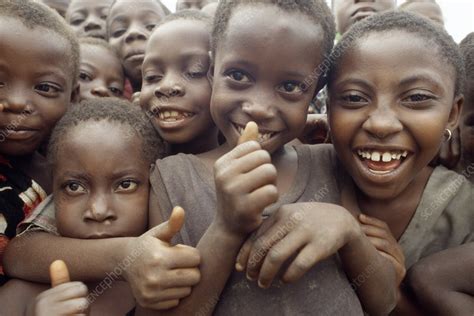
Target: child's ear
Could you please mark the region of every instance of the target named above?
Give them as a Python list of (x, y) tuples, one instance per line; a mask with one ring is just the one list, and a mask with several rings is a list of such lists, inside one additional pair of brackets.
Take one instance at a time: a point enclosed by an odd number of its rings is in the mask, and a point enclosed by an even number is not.
[(80, 92), (80, 85), (77, 83), (75, 87), (73, 89), (71, 93), (70, 102), (72, 104), (77, 103), (79, 102)]
[(460, 96), (455, 97), (451, 111), (449, 116), (447, 128), (451, 130), (457, 128), (460, 118), (462, 109), (464, 102), (464, 98), (463, 94), (458, 95)]

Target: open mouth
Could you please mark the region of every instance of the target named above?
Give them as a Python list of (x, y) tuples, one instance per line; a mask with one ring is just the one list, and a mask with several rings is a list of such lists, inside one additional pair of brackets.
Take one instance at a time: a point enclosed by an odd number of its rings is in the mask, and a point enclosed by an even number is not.
[(357, 149), (357, 155), (362, 163), (366, 166), (369, 171), (374, 174), (381, 175), (390, 174), (401, 166), (405, 160), (409, 156), (409, 152), (406, 150), (396, 150), (384, 151), (369, 149), (364, 148), (364, 149)]
[(165, 110), (167, 111), (158, 111), (157, 116), (161, 121), (168, 122), (173, 122), (182, 121), (188, 118), (192, 118), (195, 114), (190, 112), (180, 111), (175, 110), (171, 111)]
[[(269, 132), (261, 131), (259, 130), (257, 142), (261, 143), (265, 142), (269, 140), (277, 134), (279, 133), (277, 132)], [(233, 123), (234, 127), (237, 131), (240, 136), (243, 134), (245, 127), (237, 124), (235, 123)]]

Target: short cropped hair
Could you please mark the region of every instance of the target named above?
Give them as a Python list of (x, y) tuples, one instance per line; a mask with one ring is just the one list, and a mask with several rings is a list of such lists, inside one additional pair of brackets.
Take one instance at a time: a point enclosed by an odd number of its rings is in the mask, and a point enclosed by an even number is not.
[(78, 41), (76, 36), (60, 15), (55, 11), (44, 4), (28, 0), (2, 0), (0, 3), (0, 16), (13, 18), (18, 20), (29, 29), (34, 29), (38, 27), (42, 27), (55, 33), (66, 40), (70, 47), (70, 52), (67, 53), (70, 55), (69, 65), (71, 69), (71, 73), (73, 82), (73, 86), (76, 84), (79, 70), (80, 56), (80, 50)]
[(220, 0), (217, 9), (214, 19), (214, 24), (212, 34), (212, 53), (214, 57), (218, 44), (226, 35), (227, 27), (233, 13), (238, 6), (244, 4), (249, 5), (266, 4), (275, 6), (287, 12), (299, 12), (308, 17), (317, 25), (320, 25), (323, 31), (324, 37), (322, 45), (323, 50), (328, 56), (332, 48), (336, 32), (334, 18), (329, 8), (324, 0)]
[(149, 119), (141, 109), (122, 99), (114, 98), (97, 98), (90, 100), (84, 101), (71, 107), (57, 123), (52, 133), (48, 147), (48, 152), (47, 157), (49, 162), (53, 167), (57, 162), (57, 156), (60, 151), (69, 131), (82, 123), (104, 121), (121, 124), (124, 129), (124, 137), (131, 136), (138, 136), (142, 142), (142, 157), (143, 161), (152, 164), (156, 159), (164, 157), (164, 152), (165, 148), (163, 143), (157, 132)]
[(159, 27), (169, 22), (175, 21), (178, 20), (190, 20), (203, 22), (206, 26), (208, 26), (210, 31), (211, 31), (212, 25), (212, 21), (213, 21), (212, 17), (207, 14), (197, 10), (186, 9), (171, 14), (167, 16), (156, 25), (155, 30)]
[(117, 57), (120, 61), (120, 59), (119, 55), (116, 49), (106, 41), (102, 39), (98, 38), (90, 37), (83, 37), (79, 39), (79, 43), (82, 47), (82, 45), (86, 45), (95, 46), (103, 48), (108, 51), (113, 55)]
[(374, 33), (380, 33), (398, 30), (412, 34), (429, 43), (437, 52), (440, 58), (454, 68), (455, 74), (455, 96), (459, 95), (462, 91), (464, 82), (465, 71), (463, 61), (458, 46), (453, 39), (443, 28), (436, 25), (427, 19), (411, 13), (402, 11), (390, 11), (371, 16), (353, 25), (343, 36), (334, 49), (329, 59), (331, 63), (329, 78), (337, 69), (337, 64), (350, 49), (359, 41)]
[(460, 46), (460, 50), (463, 57), (465, 66), (467, 79), (474, 80), (474, 32), (471, 32), (461, 41)]

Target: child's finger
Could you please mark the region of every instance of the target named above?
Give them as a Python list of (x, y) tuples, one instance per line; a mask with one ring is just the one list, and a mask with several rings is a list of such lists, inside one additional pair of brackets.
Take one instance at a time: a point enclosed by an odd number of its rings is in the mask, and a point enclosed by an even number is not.
[(228, 165), (229, 169), (231, 167), (235, 170), (233, 174), (239, 174), (246, 173), (262, 165), (271, 164), (271, 158), (270, 154), (266, 151), (261, 149), (252, 152), (242, 157), (238, 158)]
[(182, 268), (180, 269), (174, 269), (167, 271), (165, 275), (160, 280), (159, 286), (164, 289), (173, 288), (190, 287), (195, 285), (199, 283), (201, 276), (199, 268)]
[(61, 284), (65, 283), (70, 282), (70, 279), (69, 272), (66, 265), (64, 261), (60, 260), (56, 260), (51, 264), (49, 269), (52, 287), (55, 287)]
[(174, 269), (178, 269), (193, 268), (197, 267), (200, 263), (200, 255), (199, 250), (193, 247), (180, 244), (169, 248), (172, 253), (172, 258), (167, 268)]
[(302, 249), (295, 259), (293, 260), (288, 268), (284, 274), (282, 280), (289, 283), (295, 282), (303, 276), (308, 271), (318, 262), (332, 254), (324, 251), (324, 247), (320, 247), (316, 248), (309, 245)]
[(392, 247), (386, 240), (380, 238), (374, 237), (368, 237), (369, 240), (374, 247), (380, 252), (382, 252), (393, 257), (399, 262), (402, 264), (404, 263), (404, 257), (403, 255), (396, 247)]
[(229, 152), (222, 156), (215, 162), (214, 169), (218, 169), (225, 168), (231, 164), (231, 162), (237, 159), (249, 154), (254, 151), (261, 150), (261, 147), (259, 143), (255, 141), (248, 141), (240, 145), (239, 145)]
[(359, 220), (363, 223), (375, 226), (390, 231), (389, 227), (388, 226), (385, 222), (378, 219), (361, 213), (360, 215), (359, 213)]
[(178, 306), (179, 302), (179, 300), (177, 299), (175, 300), (170, 300), (156, 303), (155, 305), (149, 307), (149, 308), (157, 310), (165, 310)]
[(86, 297), (78, 297), (80, 298), (76, 298), (63, 301), (58, 303), (56, 310), (61, 311), (60, 315), (79, 315), (83, 314), (86, 315), (89, 307), (89, 302)]
[(387, 239), (393, 239), (395, 242), (395, 239), (391, 237), (390, 233), (384, 229), (381, 228), (376, 226), (365, 224), (361, 224), (360, 226), (365, 235), (369, 237), (371, 236), (373, 237), (377, 237)]
[(242, 134), (239, 138), (238, 141), (238, 145), (248, 141), (257, 141), (258, 139), (258, 126), (255, 122), (251, 121), (247, 123), (243, 133)]
[(146, 234), (149, 234), (165, 242), (170, 243), (171, 239), (176, 235), (184, 224), (184, 220), (185, 214), (184, 209), (176, 205), (173, 210), (168, 221), (164, 222), (156, 227), (148, 231)]
[(155, 302), (150, 302), (152, 305), (157, 304), (160, 302), (173, 300), (177, 300), (181, 299), (190, 295), (192, 290), (191, 287), (179, 287), (175, 288), (171, 288), (160, 291), (156, 297), (155, 298)]

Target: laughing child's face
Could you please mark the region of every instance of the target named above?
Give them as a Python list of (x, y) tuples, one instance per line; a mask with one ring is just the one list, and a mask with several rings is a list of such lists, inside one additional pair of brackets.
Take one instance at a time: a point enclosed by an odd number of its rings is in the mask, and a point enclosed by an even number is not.
[(321, 27), (300, 12), (284, 13), (279, 8), (266, 5), (253, 6), (241, 5), (235, 11), (230, 18), (225, 36), (219, 42), (216, 50), (211, 111), (214, 121), (225, 137), (230, 146), (235, 146), (247, 122), (255, 121), (260, 128), (259, 141), (264, 149), (273, 153), (300, 134), (306, 121), (307, 109), (315, 91), (315, 84), (308, 87), (304, 86), (305, 80), (313, 79), (312, 74), (322, 60), (322, 52), (323, 32)]
[(66, 14), (66, 21), (72, 28), (78, 37), (92, 37), (106, 39), (106, 20), (112, 0), (103, 0), (99, 1), (93, 0), (72, 0), (68, 8)]
[(81, 57), (79, 77), (80, 91), (80, 100), (86, 100), (101, 97), (122, 97), (124, 86), (124, 75), (120, 61), (117, 56), (102, 46), (81, 43)]
[(373, 33), (360, 40), (342, 56), (330, 81), (329, 89), (330, 101), (329, 119), (333, 143), (340, 159), (358, 186), (367, 196), (382, 199), (389, 199), (397, 196), (407, 188), (435, 156), (444, 138), (445, 128), (453, 129), (458, 119), (462, 98), (454, 95), (456, 77), (454, 67), (443, 61), (438, 52), (418, 36), (411, 33), (400, 31), (391, 31), (390, 36), (385, 33)]
[(146, 230), (147, 224), (149, 183), (148, 179), (150, 166), (144, 158), (141, 139), (134, 133), (129, 133), (130, 137), (124, 137), (124, 128), (123, 124), (103, 120), (84, 122), (74, 127), (65, 134), (62, 146), (62, 150), (58, 152), (53, 175), (55, 207), (57, 211), (56, 218), (59, 233), (63, 236), (74, 238), (100, 238), (126, 236), (138, 236)]
[(216, 129), (210, 114), (211, 87), (207, 75), (210, 62), (209, 54), (210, 46), (210, 29), (204, 22), (193, 20), (178, 19), (167, 23), (159, 27), (152, 35), (147, 47), (143, 69), (143, 81), (140, 99), (142, 108), (153, 114), (153, 123), (163, 139), (173, 144), (181, 144), (190, 142), (201, 136), (209, 134), (209, 130)]
[(64, 113), (71, 99), (73, 88), (72, 67), (69, 62), (71, 49), (68, 42), (60, 36), (41, 27), (30, 29), (23, 25), (20, 21), (13, 18), (1, 17), (0, 22), (0, 140), (0, 154), (16, 156), (32, 154), (48, 136), (57, 121)]
[(153, 0), (141, 0), (139, 1), (119, 0), (112, 6), (107, 19), (109, 43), (117, 49), (123, 65), (126, 75), (130, 80), (135, 89), (141, 85), (141, 67), (144, 59), (144, 55), (147, 41), (157, 23), (165, 16), (163, 10), (157, 1)]

